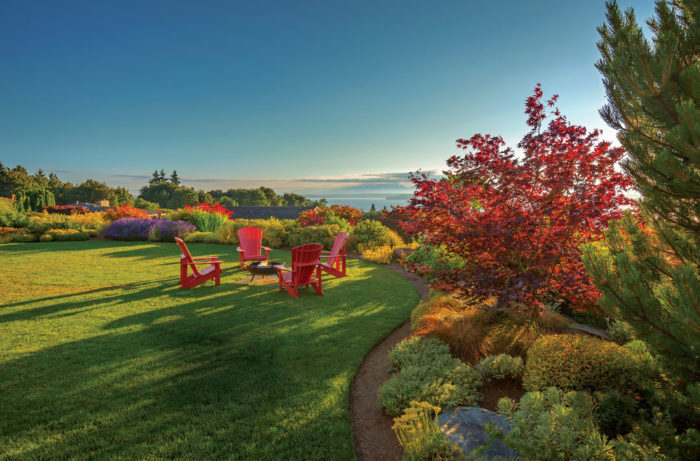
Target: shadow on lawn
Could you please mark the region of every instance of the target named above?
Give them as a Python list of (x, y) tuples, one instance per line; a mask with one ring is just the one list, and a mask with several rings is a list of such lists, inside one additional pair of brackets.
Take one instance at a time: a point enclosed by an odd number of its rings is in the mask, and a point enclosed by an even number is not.
[[(304, 459), (353, 459), (354, 453), (347, 412), (347, 390), (353, 372), (375, 341), (406, 317), (408, 309), (396, 311), (374, 302), (359, 307), (350, 295), (362, 289), (361, 281), (349, 281), (329, 288), (326, 298), (310, 294), (297, 301), (273, 287), (244, 287), (235, 293), (223, 283), (217, 296), (202, 298), (204, 290), (175, 290), (167, 295), (187, 299), (187, 303), (117, 319), (104, 326), (105, 330), (141, 326), (134, 331), (115, 332), (62, 344), (5, 363), (0, 373), (0, 392), (9, 404), (0, 408), (0, 444), (11, 451), (23, 447), (19, 455), (26, 458), (91, 456), (98, 457), (158, 457)], [(162, 288), (158, 286), (138, 291), (137, 297), (143, 301)], [(396, 294), (387, 293), (385, 298), (390, 304)]]

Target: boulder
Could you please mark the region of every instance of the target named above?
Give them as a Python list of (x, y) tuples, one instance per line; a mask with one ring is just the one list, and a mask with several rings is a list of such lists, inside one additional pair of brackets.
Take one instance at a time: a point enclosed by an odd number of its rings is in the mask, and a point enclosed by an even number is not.
[[(444, 410), (438, 415), (438, 422), (441, 430), (451, 443), (459, 446), (467, 455), (483, 445), (489, 443), (489, 436), (483, 427), (491, 420), (504, 434), (509, 432), (510, 424), (508, 420), (491, 411), (477, 407), (458, 407)], [(488, 459), (497, 458), (514, 458), (517, 454), (500, 440), (496, 440), (482, 455)]]

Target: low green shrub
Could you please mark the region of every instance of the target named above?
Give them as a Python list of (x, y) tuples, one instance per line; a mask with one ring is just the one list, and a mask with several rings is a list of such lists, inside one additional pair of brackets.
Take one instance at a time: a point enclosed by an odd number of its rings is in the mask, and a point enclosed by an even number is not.
[(40, 236), (26, 231), (22, 231), (11, 235), (11, 242), (19, 243), (38, 242)]
[[(521, 399), (519, 404), (508, 398), (501, 399), (498, 404), (498, 412), (511, 420), (510, 432), (502, 437), (504, 442), (519, 453), (518, 459), (527, 460), (605, 460), (626, 461), (667, 459), (657, 443), (636, 430), (624, 436), (619, 435), (614, 439), (609, 439), (606, 434), (602, 433), (597, 423), (600, 417), (601, 405), (610, 405), (604, 410), (609, 416), (611, 422), (615, 423), (614, 409), (624, 412), (631, 418), (634, 411), (630, 401), (625, 397), (607, 397), (607, 401), (599, 404), (591, 395), (583, 391), (573, 391), (567, 392), (551, 387), (543, 391), (526, 393)], [(693, 440), (694, 435), (687, 432), (678, 437), (671, 437), (679, 449), (670, 454), (670, 459), (694, 459), (693, 455), (695, 446)], [(658, 420), (652, 429), (655, 434), (669, 432), (662, 420)]]
[(237, 233), (238, 230), (245, 227), (254, 227), (262, 229), (262, 245), (274, 248), (279, 248), (283, 246), (289, 245), (288, 239), (290, 230), (298, 229), (298, 224), (293, 220), (279, 220), (274, 218), (257, 220), (241, 219), (230, 220), (223, 224), (217, 232), (219, 239), (219, 243), (233, 245), (238, 245), (239, 241)]
[(404, 450), (404, 460), (417, 461), (448, 460), (454, 459), (454, 449), (440, 430), (437, 418), (440, 408), (425, 402), (412, 401), (402, 415), (394, 419), (393, 429), (401, 446)]
[(630, 324), (624, 321), (617, 320), (611, 323), (608, 327), (608, 332), (610, 336), (613, 340), (619, 344), (623, 345), (627, 343), (636, 339), (635, 333), (633, 329)]
[(395, 232), (386, 227), (376, 220), (366, 220), (358, 223), (350, 235), (345, 249), (358, 253), (384, 246), (388, 246), (392, 248), (405, 245), (402, 238)]
[(413, 366), (436, 361), (445, 357), (450, 357), (450, 350), (448, 345), (436, 338), (425, 336), (411, 336), (398, 343), (389, 354), (390, 369), (396, 371), (409, 366)]
[(499, 413), (511, 420), (511, 429), (503, 439), (506, 444), (518, 452), (520, 459), (527, 460), (614, 460), (613, 447), (597, 429), (594, 418), (595, 403), (592, 397), (584, 392), (564, 392), (551, 386), (544, 391), (527, 393), (521, 399), (519, 405), (509, 398), (501, 399), (498, 404)]
[[(481, 375), (468, 365), (450, 355), (447, 346), (432, 338), (411, 339), (408, 345), (399, 344), (399, 351), (391, 356), (391, 362), (398, 371), (378, 390), (378, 399), (380, 404), (390, 416), (398, 416), (409, 406), (411, 401), (423, 401), (442, 407), (450, 407), (462, 405), (469, 406), (476, 405), (483, 396), (477, 391), (482, 382)], [(426, 344), (420, 344), (424, 341), (430, 341)]]
[(325, 250), (330, 250), (332, 247), (338, 233), (342, 232), (341, 226), (337, 224), (325, 224), (321, 225), (314, 225), (292, 229), (287, 236), (289, 246), (294, 247), (308, 243), (318, 243), (323, 245)]
[(633, 428), (634, 422), (639, 418), (639, 402), (632, 395), (615, 392), (608, 392), (606, 393), (598, 393), (597, 397), (598, 401), (595, 411), (595, 417), (601, 432), (612, 438), (629, 433)]
[(505, 354), (499, 354), (487, 357), (479, 361), (475, 368), (486, 379), (519, 379), (522, 375), (524, 370), (523, 359), (520, 357), (515, 357)]
[(52, 229), (47, 231), (45, 235), (50, 236), (52, 241), (80, 241), (89, 240), (90, 236), (88, 232), (83, 232), (73, 229)]
[(8, 210), (0, 210), (0, 227), (17, 228), (24, 228), (28, 226), (30, 222), (30, 220), (27, 215), (16, 211), (12, 209)]
[(437, 279), (435, 274), (442, 272), (449, 272), (457, 270), (464, 266), (465, 262), (462, 258), (450, 254), (443, 248), (421, 243), (415, 251), (411, 253), (405, 258), (405, 262), (414, 270), (423, 276), (428, 283), (434, 283)]
[(39, 236), (53, 229), (67, 229), (71, 228), (71, 221), (69, 216), (65, 215), (55, 214), (40, 213), (31, 215), (29, 224), (24, 228), (28, 232)]
[(12, 211), (15, 211), (15, 206), (14, 202), (11, 198), (5, 197), (0, 197), (0, 214)]
[(586, 336), (564, 334), (544, 336), (537, 340), (528, 351), (523, 383), (526, 390), (535, 391), (554, 386), (564, 390), (621, 390), (634, 389), (642, 364), (638, 358), (628, 350), (616, 343)]
[(196, 232), (198, 231), (186, 234), (183, 239), (187, 243), (209, 243), (216, 244), (220, 243), (220, 239), (218, 233), (214, 232)]
[(148, 211), (157, 211), (161, 208), (159, 204), (157, 203), (147, 201), (142, 198), (136, 198), (135, 202), (134, 203), (134, 207), (142, 209)]

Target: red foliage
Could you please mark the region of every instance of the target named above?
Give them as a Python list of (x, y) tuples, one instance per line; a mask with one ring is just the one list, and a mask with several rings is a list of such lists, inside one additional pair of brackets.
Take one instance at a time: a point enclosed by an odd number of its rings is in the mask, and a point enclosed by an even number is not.
[(308, 210), (301, 212), (298, 219), (301, 226), (304, 227), (315, 225), (319, 225), (323, 224), (324, 220), (324, 216), (322, 210), (318, 208)]
[(143, 210), (132, 206), (127, 204), (120, 206), (111, 208), (105, 211), (105, 219), (109, 221), (115, 221), (121, 218), (127, 217), (140, 218), (148, 218), (148, 214)]
[[(565, 300), (574, 309), (584, 310), (594, 308), (598, 293), (588, 277), (580, 258), (580, 245), (600, 238), (608, 220), (619, 217), (624, 206), (634, 203), (622, 194), (632, 186), (629, 177), (613, 168), (624, 154), (623, 148), (611, 148), (610, 143), (598, 140), (599, 131), (569, 124), (556, 108), (552, 110), (553, 117), (542, 131), (546, 118), (540, 84), (526, 102), (527, 125), (531, 128), (518, 145), (523, 155), (515, 156), (501, 138), (478, 134), (467, 140), (459, 139), (456, 145), (467, 152), (464, 156), (452, 156), (447, 163), (449, 168), (442, 179), (431, 179), (420, 173), (412, 175), (416, 190), (410, 204), (402, 211), (413, 217), (404, 225), (411, 233), (422, 234), (428, 242), (446, 247), (449, 251), (467, 260), (466, 266), (460, 270), (441, 274), (442, 282), (466, 294), (483, 298), (497, 296), (500, 305), (518, 305), (537, 315), (548, 301)], [(551, 108), (557, 99), (555, 95), (547, 104)]]
[(330, 208), (336, 216), (347, 220), (354, 226), (356, 222), (360, 220), (364, 214), (362, 210), (348, 205), (332, 205)]
[(185, 205), (185, 210), (189, 211), (198, 210), (204, 211), (212, 213), (224, 215), (230, 219), (232, 219), (231, 217), (234, 213), (218, 203), (211, 204), (205, 203), (197, 203), (194, 207), (190, 205)]
[(90, 213), (89, 209), (83, 206), (67, 205), (54, 205), (52, 206), (47, 206), (42, 208), (42, 210), (50, 214), (78, 215), (81, 215)]

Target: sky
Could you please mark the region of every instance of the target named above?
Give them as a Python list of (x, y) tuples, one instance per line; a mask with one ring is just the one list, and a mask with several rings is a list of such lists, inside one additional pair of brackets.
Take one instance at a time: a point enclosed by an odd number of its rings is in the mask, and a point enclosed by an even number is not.
[[(596, 27), (605, 22), (605, 4), (600, 0), (460, 1), (196, 1), (78, 1), (4, 0), (0, 2), (0, 160), (5, 166), (24, 165), (31, 173), (40, 168), (76, 183), (91, 177), (136, 192), (156, 169), (177, 170), (184, 184), (203, 190), (266, 186), (281, 192), (295, 192), (318, 196), (368, 196), (410, 192), (409, 171), (442, 171), (447, 158), (456, 153), (455, 140), (479, 133), (500, 135), (513, 147), (526, 132), (524, 102), (539, 81), (546, 95), (559, 94), (559, 107), (572, 123), (603, 129), (603, 138), (614, 141), (615, 134), (600, 118), (597, 111), (605, 102), (604, 86), (594, 64), (598, 57)], [(621, 8), (634, 7), (640, 21), (652, 16), (652, 1), (619, 0)]]

